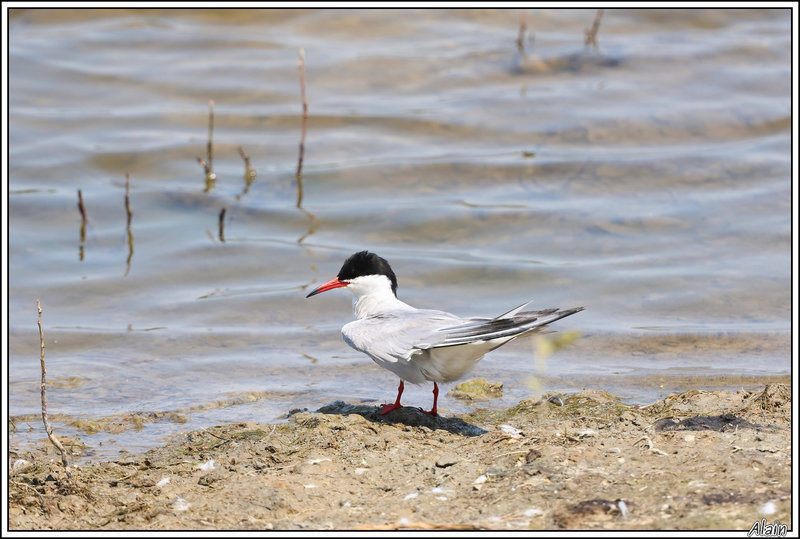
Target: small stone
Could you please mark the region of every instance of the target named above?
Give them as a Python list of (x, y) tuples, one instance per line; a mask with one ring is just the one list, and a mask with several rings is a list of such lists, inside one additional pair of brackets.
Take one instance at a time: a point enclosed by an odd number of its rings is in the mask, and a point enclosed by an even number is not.
[(525, 456), (525, 462), (528, 464), (534, 461), (540, 457), (541, 457), (541, 453), (539, 450), (535, 449), (530, 449), (526, 455)]
[(453, 454), (444, 455), (437, 459), (434, 466), (441, 468), (445, 468), (456, 464), (460, 462), (460, 458)]
[(217, 472), (212, 472), (202, 476), (198, 481), (198, 484), (204, 486), (209, 486), (214, 483), (224, 478), (224, 474)]
[(554, 395), (548, 398), (548, 402), (557, 406), (563, 406), (564, 404), (563, 399), (558, 395)]

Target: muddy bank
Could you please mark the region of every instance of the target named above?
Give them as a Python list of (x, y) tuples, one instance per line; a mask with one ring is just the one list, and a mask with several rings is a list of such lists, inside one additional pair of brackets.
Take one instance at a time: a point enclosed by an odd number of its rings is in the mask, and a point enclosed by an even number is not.
[(481, 409), (459, 417), (430, 417), (408, 407), (380, 417), (379, 407), (335, 402), (315, 412), (295, 412), (285, 425), (242, 423), (186, 433), (164, 447), (102, 463), (73, 467), (69, 479), (52, 447), (10, 454), (9, 525), (12, 530), (51, 529), (291, 529), (729, 529), (748, 530), (762, 517), (791, 527), (791, 391), (785, 384), (771, 384), (758, 391), (692, 391), (669, 396), (647, 407), (630, 407), (611, 394), (587, 390), (568, 395), (546, 394), (501, 411)]

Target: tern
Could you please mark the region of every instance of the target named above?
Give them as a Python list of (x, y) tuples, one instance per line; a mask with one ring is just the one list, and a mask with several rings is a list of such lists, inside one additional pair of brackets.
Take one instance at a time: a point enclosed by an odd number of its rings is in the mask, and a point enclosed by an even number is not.
[(353, 348), (367, 355), (380, 366), (391, 371), (401, 379), (395, 404), (383, 405), (380, 413), (385, 414), (399, 408), (405, 382), (419, 384), (430, 381), (434, 383), (432, 409), (423, 413), (437, 415), (438, 383), (455, 381), (463, 377), (489, 352), (519, 337), (538, 333), (550, 323), (583, 310), (579, 307), (561, 310), (554, 308), (532, 311), (523, 311), (530, 301), (494, 318), (463, 318), (444, 311), (414, 308), (397, 298), (397, 278), (386, 259), (367, 251), (361, 251), (350, 256), (344, 263), (337, 276), (312, 290), (307, 298), (332, 289), (346, 287), (354, 294), (353, 307), (356, 320), (343, 326), (342, 335), (345, 342)]

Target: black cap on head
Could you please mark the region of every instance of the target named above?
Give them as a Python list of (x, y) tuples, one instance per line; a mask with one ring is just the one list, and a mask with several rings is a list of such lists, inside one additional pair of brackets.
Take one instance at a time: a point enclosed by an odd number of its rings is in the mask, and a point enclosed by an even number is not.
[(373, 253), (366, 251), (361, 251), (350, 256), (344, 263), (337, 276), (339, 280), (349, 280), (357, 277), (371, 275), (384, 275), (390, 280), (392, 291), (396, 297), (397, 280), (395, 275), (388, 262), (383, 258)]

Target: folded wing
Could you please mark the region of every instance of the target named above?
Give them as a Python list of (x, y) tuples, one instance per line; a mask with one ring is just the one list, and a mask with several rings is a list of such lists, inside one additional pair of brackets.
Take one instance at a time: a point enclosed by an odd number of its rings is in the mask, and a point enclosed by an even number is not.
[(499, 339), (505, 340), (538, 330), (553, 322), (582, 310), (582, 307), (561, 310), (554, 308), (535, 311), (521, 311), (528, 303), (493, 319), (473, 318), (465, 323), (454, 326), (442, 328), (438, 331), (445, 335), (444, 339), (436, 344), (435, 347), (454, 346), (485, 341), (491, 341)]

